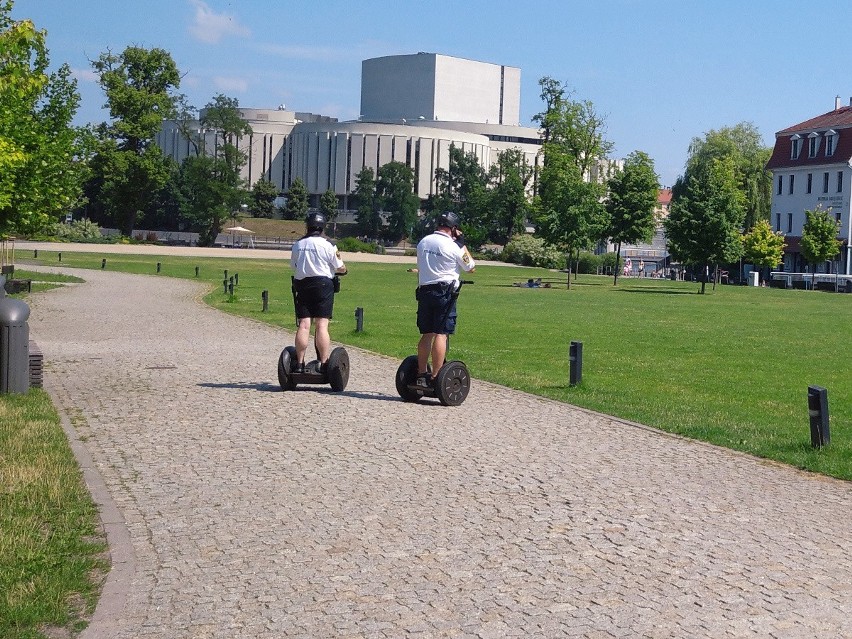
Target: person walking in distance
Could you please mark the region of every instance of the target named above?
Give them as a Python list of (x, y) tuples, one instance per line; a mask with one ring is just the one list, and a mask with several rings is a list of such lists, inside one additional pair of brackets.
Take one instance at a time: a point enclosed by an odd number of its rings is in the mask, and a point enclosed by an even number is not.
[[(347, 270), (336, 247), (322, 236), (326, 218), (320, 213), (310, 213), (306, 218), (306, 234), (292, 246), (290, 264), (294, 271), (293, 289), (297, 326), (295, 341), (297, 367), (300, 371), (320, 374), (324, 370), (330, 354), (331, 344), (328, 326), (332, 317), (334, 296), (336, 289), (336, 276), (346, 274)], [(308, 346), (312, 322), (315, 326), (314, 339), (318, 358), (315, 371), (306, 371), (304, 359)]]
[(457, 213), (448, 210), (438, 217), (435, 231), (422, 239), (417, 246), (417, 267), (419, 284), (416, 291), (416, 298), (418, 302), (417, 325), (421, 336), (417, 346), (418, 362), (418, 374), (416, 382), (417, 386), (430, 387), (433, 378), (428, 372), (430, 356), (433, 376), (437, 374), (445, 362), (447, 347), (447, 336), (454, 333), (457, 318), (456, 309), (457, 292), (461, 284), (460, 272), (474, 272), (475, 263), (466, 246), (460, 227), (460, 219)]

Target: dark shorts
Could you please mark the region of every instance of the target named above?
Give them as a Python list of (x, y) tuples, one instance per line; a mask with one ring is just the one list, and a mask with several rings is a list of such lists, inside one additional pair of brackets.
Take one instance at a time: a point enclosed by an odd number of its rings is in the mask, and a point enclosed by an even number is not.
[(416, 292), (416, 298), (418, 302), (417, 319), (417, 325), (421, 334), (430, 333), (444, 334), (449, 335), (454, 333), (456, 322), (456, 298), (453, 286), (433, 285), (419, 286)]
[(327, 277), (308, 277), (294, 282), (296, 290), (295, 299), (295, 310), (297, 319), (310, 318), (332, 318), (334, 295), (334, 288), (333, 281)]

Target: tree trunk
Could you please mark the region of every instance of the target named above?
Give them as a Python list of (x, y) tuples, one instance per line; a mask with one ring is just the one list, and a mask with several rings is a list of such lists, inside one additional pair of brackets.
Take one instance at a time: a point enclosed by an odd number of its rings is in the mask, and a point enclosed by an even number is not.
[(620, 252), (621, 242), (619, 241), (616, 246), (616, 260), (614, 276), (614, 281), (613, 283), (615, 287), (618, 282), (618, 277), (620, 270)]

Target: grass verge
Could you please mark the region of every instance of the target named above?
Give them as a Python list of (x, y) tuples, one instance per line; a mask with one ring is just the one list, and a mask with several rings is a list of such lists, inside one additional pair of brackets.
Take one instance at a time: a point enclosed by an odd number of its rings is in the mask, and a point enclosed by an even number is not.
[(86, 624), (85, 620), (94, 610), (102, 579), (109, 565), (102, 555), (105, 545), (100, 529), (97, 511), (83, 480), (49, 396), (41, 389), (32, 389), (26, 394), (0, 394), (0, 637), (7, 639), (31, 639), (69, 635), (80, 631)]

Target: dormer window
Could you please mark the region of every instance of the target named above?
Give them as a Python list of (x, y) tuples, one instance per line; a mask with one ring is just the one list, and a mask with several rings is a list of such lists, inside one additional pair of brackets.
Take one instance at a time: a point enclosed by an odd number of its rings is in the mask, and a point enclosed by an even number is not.
[(820, 142), (820, 136), (817, 132), (813, 132), (808, 135), (809, 149), (809, 157), (811, 158), (816, 157), (819, 148)]
[(825, 133), (826, 143), (825, 156), (829, 157), (833, 155), (836, 148), (836, 145), (839, 135), (835, 130), (830, 130)]
[(791, 137), (791, 159), (798, 159), (801, 151), (802, 145), (802, 137), (798, 134), (796, 134)]

